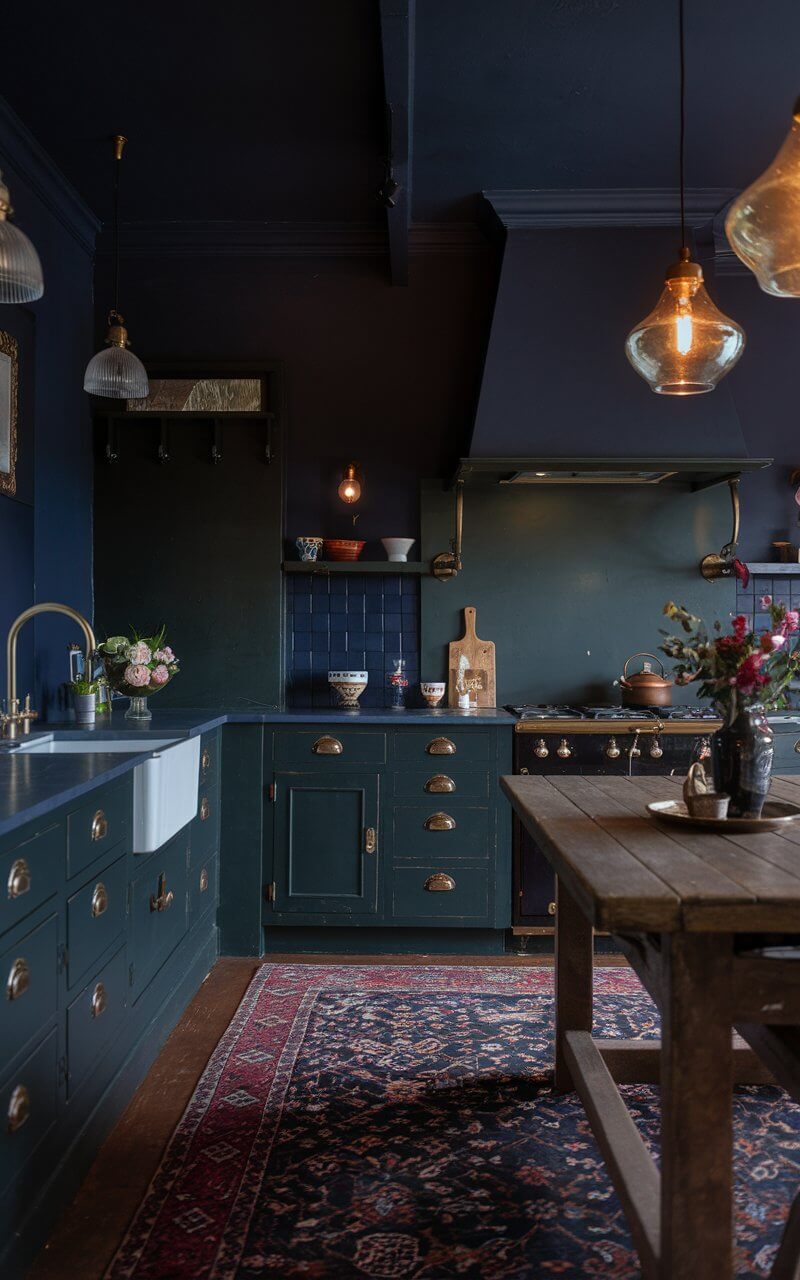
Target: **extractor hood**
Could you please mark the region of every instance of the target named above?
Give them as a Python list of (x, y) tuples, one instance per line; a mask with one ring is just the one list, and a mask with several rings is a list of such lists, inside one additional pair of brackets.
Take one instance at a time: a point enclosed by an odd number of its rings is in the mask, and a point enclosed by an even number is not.
[[(628, 363), (623, 341), (634, 322), (651, 309), (660, 271), (676, 256), (676, 230), (669, 227), (530, 229), (501, 217), (505, 230), (505, 247), (468, 456), (460, 461), (454, 480), (515, 485), (589, 484), (594, 485), (677, 485), (703, 488), (769, 465), (770, 459), (749, 457), (731, 390), (735, 373), (712, 393), (688, 397), (656, 396)], [(714, 294), (712, 262), (703, 266)]]

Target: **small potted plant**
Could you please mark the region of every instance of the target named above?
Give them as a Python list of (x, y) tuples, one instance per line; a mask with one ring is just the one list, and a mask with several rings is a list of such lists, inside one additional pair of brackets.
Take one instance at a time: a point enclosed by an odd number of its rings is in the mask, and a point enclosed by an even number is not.
[(163, 626), (156, 635), (143, 636), (134, 631), (131, 637), (121, 636), (110, 637), (100, 645), (98, 650), (110, 688), (130, 698), (130, 706), (124, 715), (127, 720), (148, 721), (153, 717), (147, 702), (149, 696), (165, 688), (179, 670), (178, 659), (169, 645), (165, 644), (165, 630)]
[(94, 680), (79, 680), (72, 681), (73, 702), (75, 713), (75, 720), (77, 725), (86, 726), (94, 726), (96, 715), (96, 700), (98, 688), (98, 682)]

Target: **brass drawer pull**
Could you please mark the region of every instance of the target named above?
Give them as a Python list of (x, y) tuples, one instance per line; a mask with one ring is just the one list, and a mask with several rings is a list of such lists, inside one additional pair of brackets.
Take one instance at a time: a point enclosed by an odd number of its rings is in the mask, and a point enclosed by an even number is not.
[(210, 803), (208, 797), (204, 796), (201, 800), (199, 808), (200, 821), (205, 821), (210, 817), (211, 811)]
[(364, 833), (364, 851), (370, 854), (374, 854), (377, 849), (377, 835), (375, 827), (367, 827)]
[(14, 1089), (11, 1095), (7, 1115), (7, 1131), (12, 1134), (20, 1129), (28, 1119), (30, 1114), (30, 1095), (25, 1085), (19, 1084)]
[(424, 890), (431, 892), (445, 892), (454, 890), (456, 887), (456, 883), (452, 876), (446, 873), (438, 872), (428, 877), (424, 883)]
[(203, 868), (201, 871), (199, 879), (199, 891), (202, 893), (207, 891), (209, 883), (209, 879), (207, 869)]
[(102, 882), (98, 882), (95, 886), (92, 897), (91, 904), (91, 914), (93, 918), (97, 918), (104, 914), (108, 907), (109, 902), (107, 889)]
[(424, 790), (429, 793), (452, 793), (456, 791), (456, 785), (452, 778), (445, 775), (438, 774), (433, 776), (427, 780), (424, 786)]
[(92, 841), (98, 841), (106, 837), (108, 833), (108, 822), (103, 810), (98, 810), (94, 815), (91, 827), (91, 837)]
[(91, 1013), (93, 1018), (100, 1017), (105, 1011), (107, 1007), (107, 995), (103, 982), (98, 982), (95, 987), (92, 997), (91, 1004)]
[(166, 890), (166, 876), (163, 872), (159, 875), (158, 884), (158, 894), (150, 896), (150, 912), (162, 912), (170, 908), (174, 900), (174, 892)]
[(327, 755), (339, 755), (343, 753), (343, 745), (336, 737), (325, 735), (315, 741), (311, 749), (313, 753)]
[(451, 740), (445, 737), (436, 737), (427, 744), (425, 749), (428, 754), (433, 755), (452, 755), (456, 753), (456, 746)]
[(442, 812), (438, 812), (429, 816), (423, 823), (424, 828), (429, 831), (451, 831), (455, 829), (457, 824), (454, 818), (447, 814)]
[(209, 771), (212, 762), (211, 757), (211, 753), (208, 748), (204, 748), (201, 754), (201, 769), (203, 773), (207, 773)]
[(7, 886), (8, 895), (9, 899), (17, 899), (29, 891), (31, 887), (31, 878), (29, 866), (23, 857), (14, 861), (10, 870)]
[(6, 996), (9, 1001), (13, 1001), (19, 998), (30, 988), (30, 971), (26, 960), (19, 956), (14, 961), (11, 967), (6, 987)]

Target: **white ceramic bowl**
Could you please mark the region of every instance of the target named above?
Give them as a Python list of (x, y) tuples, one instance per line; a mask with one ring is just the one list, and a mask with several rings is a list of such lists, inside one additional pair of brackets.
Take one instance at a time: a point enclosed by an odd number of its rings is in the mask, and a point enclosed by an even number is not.
[(420, 682), (420, 690), (424, 700), (429, 707), (434, 708), (440, 703), (446, 691), (446, 682)]
[(368, 673), (364, 671), (328, 671), (328, 683), (335, 692), (339, 706), (343, 708), (354, 708), (358, 706), (358, 699), (368, 685)]
[(406, 562), (408, 558), (408, 554), (416, 539), (412, 538), (389, 537), (380, 539), (387, 554), (388, 560), (392, 562)]

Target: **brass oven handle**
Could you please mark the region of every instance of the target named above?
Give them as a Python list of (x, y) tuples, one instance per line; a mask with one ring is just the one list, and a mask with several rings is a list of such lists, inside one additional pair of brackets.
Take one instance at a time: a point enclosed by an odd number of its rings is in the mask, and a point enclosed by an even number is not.
[(6, 986), (6, 996), (9, 1001), (13, 1001), (19, 998), (30, 988), (30, 971), (26, 960), (21, 957), (17, 957), (12, 964)]
[(534, 748), (534, 753), (537, 758), (544, 759), (548, 757), (549, 753), (549, 749), (544, 739), (539, 738)]
[(614, 759), (618, 758), (620, 754), (620, 750), (616, 743), (616, 739), (612, 736), (609, 740), (605, 750), (605, 755), (610, 759)]
[(91, 914), (94, 919), (104, 914), (108, 907), (109, 902), (107, 889), (102, 882), (98, 882), (94, 889), (91, 902)]
[(424, 785), (424, 791), (435, 794), (442, 793), (452, 793), (456, 791), (456, 785), (452, 778), (442, 774), (438, 774), (429, 778)]
[(311, 750), (314, 754), (333, 755), (339, 755), (343, 753), (343, 747), (341, 742), (335, 737), (328, 735), (324, 735), (313, 743)]
[(211, 809), (209, 800), (207, 796), (204, 796), (201, 800), (199, 808), (199, 816), (201, 821), (205, 821), (210, 817)]
[(559, 746), (557, 749), (557, 754), (559, 758), (566, 759), (571, 757), (573, 750), (566, 738), (562, 738)]
[(209, 883), (209, 879), (207, 869), (203, 868), (201, 871), (199, 881), (199, 890), (201, 893), (207, 891)]
[(454, 818), (443, 812), (436, 812), (428, 817), (423, 824), (424, 828), (429, 831), (450, 831), (455, 829), (457, 824)]
[(104, 811), (100, 809), (94, 815), (91, 826), (91, 837), (92, 841), (98, 841), (106, 837), (108, 833), (108, 823)]
[(436, 737), (427, 744), (425, 749), (428, 754), (433, 755), (452, 755), (456, 754), (456, 747), (452, 740), (445, 737)]
[(442, 892), (451, 891), (456, 888), (456, 883), (452, 876), (446, 873), (441, 872), (437, 872), (428, 877), (425, 881), (423, 886), (426, 891), (433, 892)]
[(26, 1087), (19, 1083), (14, 1089), (10, 1098), (7, 1115), (7, 1129), (10, 1135), (19, 1130), (29, 1118), (30, 1112), (30, 1096)]
[(93, 1018), (100, 1017), (105, 1011), (107, 1007), (107, 995), (103, 982), (98, 982), (94, 989), (91, 1002), (91, 1014)]
[(374, 854), (377, 850), (377, 835), (375, 827), (367, 827), (364, 832), (364, 851), (369, 854)]
[(31, 887), (31, 873), (25, 858), (16, 859), (11, 867), (7, 884), (8, 899), (15, 899), (27, 893)]
[(211, 766), (211, 754), (208, 748), (204, 748), (201, 754), (201, 769), (203, 773), (207, 773)]

